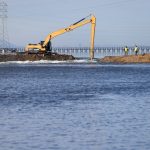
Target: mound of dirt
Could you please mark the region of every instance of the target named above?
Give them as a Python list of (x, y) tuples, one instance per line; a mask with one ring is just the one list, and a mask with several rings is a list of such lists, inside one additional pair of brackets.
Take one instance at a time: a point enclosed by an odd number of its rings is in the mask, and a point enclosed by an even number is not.
[(105, 63), (150, 63), (150, 54), (145, 54), (141, 55), (135, 55), (121, 56), (107, 56), (101, 59), (99, 59), (100, 62)]
[(46, 60), (56, 60), (60, 61), (69, 60), (74, 60), (75, 58), (71, 55), (64, 55), (64, 54), (62, 55), (55, 53), (45, 55), (41, 54), (26, 54), (17, 53), (13, 54), (10, 54), (0, 55), (0, 62), (15, 61), (31, 61)]

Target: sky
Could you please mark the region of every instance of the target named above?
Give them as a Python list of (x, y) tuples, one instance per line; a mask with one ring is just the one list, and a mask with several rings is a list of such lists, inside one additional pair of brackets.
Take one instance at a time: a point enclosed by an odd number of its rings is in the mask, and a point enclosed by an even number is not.
[[(150, 18), (149, 14), (150, 6), (150, 0), (4, 0), (8, 5), (8, 17), (7, 24), (10, 42), (18, 46), (23, 46), (23, 47), (29, 43), (38, 43), (43, 40), (48, 34), (57, 30), (68, 26), (90, 14), (95, 15), (96, 19), (96, 25), (95, 46), (121, 46), (125, 45), (134, 46), (135, 44), (139, 45), (143, 45), (150, 46)], [(59, 36), (52, 40), (53, 46), (90, 46), (90, 23), (71, 32)]]

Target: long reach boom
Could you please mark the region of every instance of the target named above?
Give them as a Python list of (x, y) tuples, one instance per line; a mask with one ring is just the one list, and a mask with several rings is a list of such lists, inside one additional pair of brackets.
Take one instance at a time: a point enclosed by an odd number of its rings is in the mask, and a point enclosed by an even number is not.
[(96, 21), (96, 17), (94, 15), (90, 15), (91, 17), (87, 19), (87, 17), (86, 17), (71, 25), (65, 28), (63, 28), (51, 33), (46, 37), (44, 41), (40, 41), (42, 42), (38, 44), (28, 44), (25, 49), (26, 52), (29, 52), (36, 49), (37, 50), (41, 53), (44, 53), (52, 50), (51, 44), (51, 40), (56, 37), (67, 32), (69, 32), (77, 28), (85, 25), (89, 23), (91, 23), (91, 35), (90, 52), (90, 59), (92, 60), (94, 57), (94, 45), (95, 33)]

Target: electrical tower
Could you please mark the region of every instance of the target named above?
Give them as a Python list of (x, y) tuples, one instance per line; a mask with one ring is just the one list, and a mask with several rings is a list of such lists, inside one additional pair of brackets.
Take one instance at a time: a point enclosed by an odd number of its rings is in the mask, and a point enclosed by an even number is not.
[(9, 48), (10, 46), (9, 45), (9, 41), (7, 29), (7, 17), (8, 19), (7, 12), (8, 12), (7, 9), (8, 6), (7, 3), (2, 0), (0, 0), (0, 49), (3, 48)]

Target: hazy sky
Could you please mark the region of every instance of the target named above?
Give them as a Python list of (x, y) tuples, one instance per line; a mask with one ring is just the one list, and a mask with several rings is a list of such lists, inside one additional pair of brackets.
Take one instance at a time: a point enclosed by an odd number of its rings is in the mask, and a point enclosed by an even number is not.
[[(96, 31), (95, 44), (97, 46), (107, 46), (128, 45), (132, 45), (136, 44), (141, 45), (150, 45), (150, 1), (148, 0), (5, 0), (8, 5), (8, 25), (9, 37), (11, 42), (17, 45), (24, 46), (29, 43), (37, 43), (42, 40), (50, 33), (61, 28), (66, 27), (71, 24), (77, 21), (90, 14), (94, 14), (97, 19)], [(57, 37), (58, 38), (53, 39), (53, 46), (89, 46), (90, 38), (90, 24), (77, 29), (73, 31)]]

